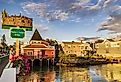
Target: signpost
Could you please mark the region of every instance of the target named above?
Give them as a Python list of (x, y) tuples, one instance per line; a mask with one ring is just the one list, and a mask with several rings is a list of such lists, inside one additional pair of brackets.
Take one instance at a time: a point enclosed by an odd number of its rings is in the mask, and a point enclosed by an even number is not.
[(16, 38), (23, 39), (25, 36), (25, 30), (20, 28), (12, 28), (11, 31), (10, 35), (12, 38)]
[(33, 25), (32, 26), (33, 19), (25, 16), (22, 16), (20, 12), (20, 15), (16, 16), (18, 15), (12, 15), (10, 16), (5, 9), (4, 11), (3, 9), (2, 14), (2, 29), (11, 29), (10, 32), (11, 30), (10, 35), (11, 37), (16, 39), (16, 55), (19, 56), (19, 39), (23, 39), (25, 36), (25, 30), (28, 31), (32, 31)]
[(16, 38), (16, 56), (19, 56), (19, 39), (23, 39), (25, 36), (25, 30), (18, 27), (14, 28), (12, 28), (11, 31), (10, 35), (12, 38)]

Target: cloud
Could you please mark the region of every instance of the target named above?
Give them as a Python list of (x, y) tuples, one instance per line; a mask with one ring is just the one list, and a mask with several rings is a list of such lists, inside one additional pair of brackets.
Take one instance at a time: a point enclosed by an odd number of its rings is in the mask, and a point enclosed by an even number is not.
[(99, 38), (101, 37), (79, 37), (75, 39), (79, 40), (94, 40)]
[(48, 31), (49, 28), (47, 26), (38, 24), (34, 24), (34, 27), (40, 31)]
[(29, 14), (32, 13), (36, 14), (36, 15), (46, 19), (46, 20), (50, 21), (59, 20), (61, 21), (68, 20), (73, 16), (75, 16), (73, 20), (77, 20), (80, 16), (80, 18), (86, 16), (94, 16), (98, 13), (106, 9), (108, 9), (114, 5), (114, 3), (118, 0), (97, 0), (99, 1), (95, 4), (90, 1), (92, 0), (47, 0), (43, 2), (38, 2), (38, 3), (30, 1), (31, 2), (25, 2), (21, 4), (21, 5), (25, 12)]
[(23, 9), (24, 9), (25, 12), (30, 13), (31, 13), (31, 12), (36, 14), (38, 16), (43, 17), (47, 20), (51, 21), (55, 20), (59, 20), (63, 21), (69, 19), (70, 16), (71, 18), (71, 15), (79, 13), (75, 11), (80, 11), (82, 7), (83, 6), (90, 2), (90, 0), (52, 0), (47, 2), (46, 1), (42, 3), (40, 2), (41, 3), (29, 2), (25, 2), (21, 4)]
[(98, 31), (105, 30), (111, 31), (111, 33), (120, 33), (121, 31), (121, 6), (115, 6), (111, 9), (113, 9), (107, 19), (106, 21), (105, 19), (105, 21), (101, 23), (100, 28), (99, 26)]

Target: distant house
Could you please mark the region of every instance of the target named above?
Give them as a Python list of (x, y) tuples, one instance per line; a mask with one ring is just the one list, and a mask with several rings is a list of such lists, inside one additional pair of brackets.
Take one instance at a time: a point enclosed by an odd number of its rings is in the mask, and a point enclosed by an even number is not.
[(92, 51), (92, 49), (90, 45), (90, 43), (84, 43), (82, 44), (81, 45), (81, 53), (82, 57), (84, 55), (89, 55), (89, 51)]
[(49, 43), (42, 39), (42, 38), (37, 29), (36, 29), (30, 41), (29, 40), (29, 45), (26, 45), (24, 48), (23, 46), (22, 53), (26, 53), (28, 56), (32, 56), (42, 58), (54, 58), (55, 57), (55, 53), (54, 50), (55, 52), (54, 48), (49, 47)]
[(87, 43), (77, 42), (71, 41), (73, 42), (62, 42), (62, 44), (61, 45), (63, 50), (66, 55), (68, 55), (73, 54), (77, 56), (77, 57), (82, 56), (86, 53), (86, 50), (91, 50), (90, 45)]
[(121, 57), (121, 41), (115, 41), (112, 39), (107, 39), (101, 42), (96, 42), (95, 45), (96, 50), (98, 55), (101, 55), (105, 57)]
[(82, 55), (81, 54), (81, 44), (83, 43), (79, 42), (75, 42), (73, 41), (71, 42), (62, 42), (62, 44), (61, 45), (63, 50), (66, 55), (68, 55), (72, 54), (78, 56)]

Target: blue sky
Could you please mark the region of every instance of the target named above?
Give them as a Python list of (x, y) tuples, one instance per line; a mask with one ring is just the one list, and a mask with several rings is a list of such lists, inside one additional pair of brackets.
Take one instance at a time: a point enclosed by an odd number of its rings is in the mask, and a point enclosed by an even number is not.
[[(121, 0), (0, 0), (0, 11), (3, 11), (1, 10), (6, 9), (10, 15), (15, 14), (19, 15), (19, 13), (23, 13), (21, 14), (32, 18), (33, 18), (33, 23), (34, 29), (37, 28), (41, 34), (44, 39), (46, 38), (50, 38), (60, 40), (58, 41), (67, 40), (74, 40), (79, 37), (106, 37), (110, 34), (108, 33), (120, 33), (121, 31)], [(0, 36), (5, 33), (7, 38), (8, 43), (11, 43), (16, 40), (14, 40), (10, 38), (9, 34), (9, 30), (4, 30), (0, 28), (0, 32), (1, 32)], [(34, 30), (31, 32), (26, 32), (26, 38), (21, 41), (28, 41), (31, 37), (32, 33), (33, 35)], [(1, 24), (0, 22), (0, 26), (1, 28)], [(1, 16), (0, 18), (1, 20)]]

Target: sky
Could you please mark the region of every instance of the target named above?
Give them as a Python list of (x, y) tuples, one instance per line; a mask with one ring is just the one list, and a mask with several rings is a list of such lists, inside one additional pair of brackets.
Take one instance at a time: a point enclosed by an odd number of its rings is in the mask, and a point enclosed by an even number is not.
[[(55, 39), (59, 41), (69, 41), (76, 40), (76, 38), (81, 37), (107, 37), (112, 34), (116, 34), (121, 33), (121, 0), (0, 0), (0, 11), (3, 11), (1, 10), (6, 9), (10, 16), (11, 15), (15, 14), (18, 15), (21, 13), (21, 14), (27, 16), (31, 18), (33, 18), (33, 31), (29, 32), (26, 32), (26, 36), (25, 38), (20, 41), (22, 41), (26, 42), (29, 41), (35, 29), (37, 28), (41, 35), (44, 39), (49, 38)], [(0, 24), (0, 37), (4, 34), (6, 34), (7, 42), (8, 43), (10, 44), (14, 42), (15, 40), (10, 37), (9, 32), (10, 32), (9, 29), (5, 30), (6, 29), (1, 29), (1, 21)], [(1, 12), (0, 14), (0, 21), (1, 19)]]

